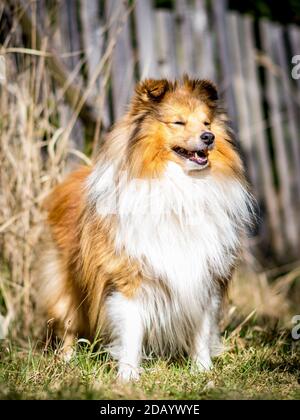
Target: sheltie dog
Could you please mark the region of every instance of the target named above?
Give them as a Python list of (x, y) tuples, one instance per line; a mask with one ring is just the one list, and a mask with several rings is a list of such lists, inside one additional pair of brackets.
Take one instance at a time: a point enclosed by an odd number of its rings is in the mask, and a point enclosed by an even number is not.
[(226, 116), (220, 106), (215, 86), (208, 80), (193, 80), (185, 75), (181, 80), (173, 81), (148, 79), (139, 83), (127, 112), (109, 134), (93, 167), (84, 167), (73, 173), (51, 193), (46, 202), (51, 239), (43, 274), (40, 299), (50, 318), (54, 320), (55, 333), (63, 340), (63, 351), (66, 357), (70, 356), (76, 337), (99, 337), (118, 362), (118, 375), (121, 380), (139, 379), (141, 360), (146, 353), (167, 356), (189, 355), (193, 367), (203, 370), (211, 368), (211, 358), (220, 351), (219, 324), (222, 303), (241, 244), (241, 239), (250, 220), (251, 197), (248, 191), (241, 160), (234, 146)]

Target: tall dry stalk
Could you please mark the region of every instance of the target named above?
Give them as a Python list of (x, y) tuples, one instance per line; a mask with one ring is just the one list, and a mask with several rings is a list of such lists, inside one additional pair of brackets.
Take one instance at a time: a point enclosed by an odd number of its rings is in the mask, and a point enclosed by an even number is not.
[[(62, 132), (56, 124), (55, 107), (55, 92), (49, 90), (49, 82), (48, 77), (41, 64), (42, 58), (34, 59), (26, 57), (23, 64), (27, 69), (21, 72), (17, 72), (13, 60), (7, 59), (7, 83), (1, 87), (0, 108), (0, 243), (1, 250), (0, 287), (0, 293), (2, 300), (2, 336), (6, 335), (13, 317), (20, 328), (12, 331), (27, 332), (32, 320), (32, 292), (33, 284), (32, 269), (37, 258), (43, 226), (42, 221), (41, 203), (51, 187), (59, 179), (65, 168), (65, 162), (66, 150), (57, 157), (54, 145)], [(51, 150), (47, 155), (46, 150)]]

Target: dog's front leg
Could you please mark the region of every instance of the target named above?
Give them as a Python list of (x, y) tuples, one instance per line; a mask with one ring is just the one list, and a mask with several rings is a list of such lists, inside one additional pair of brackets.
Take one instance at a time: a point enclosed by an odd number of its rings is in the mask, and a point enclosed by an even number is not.
[(138, 301), (134, 298), (127, 298), (120, 293), (116, 293), (110, 298), (108, 310), (110, 321), (113, 325), (113, 329), (116, 339), (116, 343), (114, 346), (113, 354), (118, 360), (118, 379), (121, 381), (139, 380), (143, 340), (144, 333), (144, 329)]
[(210, 345), (212, 332), (212, 324), (211, 314), (207, 311), (205, 311), (202, 317), (201, 322), (195, 333), (194, 339), (194, 343), (191, 354), (192, 362), (192, 370), (205, 371), (210, 369), (212, 365)]

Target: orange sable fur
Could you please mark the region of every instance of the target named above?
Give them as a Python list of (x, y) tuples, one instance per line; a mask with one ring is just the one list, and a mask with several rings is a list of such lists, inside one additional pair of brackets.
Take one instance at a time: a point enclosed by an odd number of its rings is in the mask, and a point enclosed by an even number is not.
[[(84, 167), (68, 176), (64, 182), (55, 188), (48, 198), (45, 204), (48, 214), (48, 221), (51, 237), (51, 244), (41, 289), (41, 300), (48, 313), (48, 318), (53, 318), (57, 334), (66, 341), (65, 348), (70, 347), (73, 337), (81, 335), (92, 338), (106, 321), (104, 300), (115, 290), (129, 298), (135, 295), (142, 283), (151, 281), (143, 272), (140, 261), (128, 257), (125, 250), (116, 251), (114, 240), (118, 219), (115, 214), (100, 217), (89, 201), (87, 182), (94, 168)], [(213, 176), (240, 179), (244, 184), (243, 168), (239, 156), (232, 144), (224, 113), (218, 109), (215, 87), (209, 82), (189, 80), (186, 76), (182, 82), (176, 82), (147, 80), (138, 84), (134, 98), (126, 115), (113, 129), (100, 152), (98, 165), (110, 161), (114, 162), (120, 171), (127, 171), (129, 178), (148, 179), (162, 177), (169, 161), (182, 164), (179, 158), (171, 149), (175, 146), (184, 147), (186, 139), (206, 129), (204, 123), (208, 120), (210, 129), (215, 135), (215, 148), (209, 152), (209, 165), (203, 172), (210, 172)], [(179, 119), (186, 125), (174, 124), (175, 119)], [(160, 285), (167, 290), (168, 285)], [(51, 273), (51, 263), (54, 268)]]
[[(88, 167), (82, 167), (77, 172), (73, 172), (64, 182), (55, 188), (48, 198), (45, 206), (48, 212), (48, 220), (53, 240), (57, 248), (57, 258), (61, 268), (59, 284), (50, 282), (46, 285), (42, 291), (44, 303), (48, 309), (49, 317), (56, 320), (58, 333), (62, 338), (67, 334), (82, 334), (90, 338), (97, 329), (101, 315), (102, 301), (111, 288), (117, 289), (129, 297), (134, 293), (135, 289), (139, 286), (141, 279), (138, 266), (131, 261), (129, 265), (127, 256), (122, 254), (116, 255), (112, 239), (115, 221), (98, 220), (91, 210), (87, 207), (85, 182), (92, 169)], [(54, 258), (52, 253), (49, 258)]]

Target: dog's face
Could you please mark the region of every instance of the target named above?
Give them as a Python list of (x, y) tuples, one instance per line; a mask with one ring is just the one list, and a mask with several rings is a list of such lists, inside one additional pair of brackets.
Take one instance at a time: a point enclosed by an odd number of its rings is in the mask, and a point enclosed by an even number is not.
[(183, 88), (181, 88), (174, 94), (168, 95), (162, 105), (160, 111), (161, 130), (165, 139), (167, 147), (171, 149), (180, 163), (186, 171), (199, 170), (205, 169), (209, 164), (209, 152), (215, 147), (215, 136), (212, 130), (212, 122), (214, 118), (214, 109), (200, 99), (192, 95)]
[(170, 82), (164, 79), (160, 80), (147, 79), (136, 86), (136, 94), (133, 100), (131, 110), (136, 126), (134, 132), (136, 137), (132, 139), (134, 162), (139, 162), (141, 166), (141, 172), (146, 173), (165, 167), (166, 162), (171, 161), (176, 162), (187, 172), (201, 171), (210, 168), (213, 164), (217, 166), (228, 164), (228, 158), (231, 159), (231, 145), (225, 145), (224, 128), (221, 123), (218, 108), (218, 96), (214, 84), (206, 80), (192, 80), (185, 76), (181, 82)]

